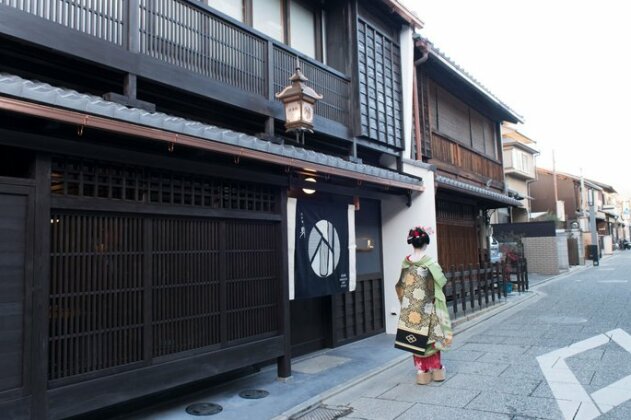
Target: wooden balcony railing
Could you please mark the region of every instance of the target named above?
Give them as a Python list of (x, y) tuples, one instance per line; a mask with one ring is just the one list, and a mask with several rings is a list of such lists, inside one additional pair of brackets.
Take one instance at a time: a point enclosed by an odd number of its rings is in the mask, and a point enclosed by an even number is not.
[[(349, 121), (349, 114), (350, 80), (342, 75), (325, 70), (315, 61), (305, 59), (303, 56), (300, 60), (300, 65), (304, 74), (309, 80), (308, 84), (325, 98), (316, 103), (315, 110), (316, 115), (348, 125)], [(288, 84), (289, 77), (293, 74), (296, 66), (296, 55), (282, 44), (275, 44), (273, 53), (274, 71), (274, 91), (279, 92)]]
[(236, 21), (223, 17), (204, 4), (189, 0), (0, 0), (0, 5), (6, 5), (125, 48), (131, 52), (151, 57), (240, 90), (275, 101), (274, 93), (279, 91), (289, 83), (289, 78), (295, 69), (297, 58), (311, 86), (325, 97), (316, 105), (315, 114), (348, 126), (349, 114), (350, 79), (345, 75), (303, 55), (281, 43), (267, 37)]
[(0, 0), (0, 4), (7, 5), (56, 23), (118, 45), (124, 45), (124, 0), (101, 0), (97, 1), (79, 0)]
[(504, 181), (502, 165), (482, 155), (475, 152), (456, 142), (438, 134), (432, 132), (432, 159), (440, 161), (459, 169), (459, 170), (471, 173), (482, 177), (486, 179), (490, 178), (494, 181), (503, 184)]

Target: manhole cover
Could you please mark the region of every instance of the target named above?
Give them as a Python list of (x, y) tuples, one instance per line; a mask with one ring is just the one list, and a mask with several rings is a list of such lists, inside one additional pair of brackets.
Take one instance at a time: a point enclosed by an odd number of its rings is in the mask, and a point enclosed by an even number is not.
[(346, 416), (354, 411), (351, 407), (341, 406), (330, 406), (320, 405), (296, 414), (290, 417), (290, 420), (335, 420)]
[(188, 406), (185, 411), (189, 414), (196, 416), (208, 416), (220, 413), (224, 409), (220, 405), (212, 403), (196, 403)]
[(252, 390), (246, 390), (239, 392), (239, 396), (245, 399), (259, 399), (267, 397), (269, 394), (269, 392), (264, 390), (254, 389), (250, 389)]

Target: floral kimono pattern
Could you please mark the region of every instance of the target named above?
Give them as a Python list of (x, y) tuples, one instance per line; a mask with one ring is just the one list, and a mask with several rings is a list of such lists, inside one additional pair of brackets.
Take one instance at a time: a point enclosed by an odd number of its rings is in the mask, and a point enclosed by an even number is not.
[(439, 265), (427, 256), (416, 262), (412, 262), (407, 258), (403, 260), (401, 275), (397, 287), (402, 291), (401, 302), (401, 312), (398, 327), (421, 335), (428, 336), (427, 346), (425, 350), (424, 356), (430, 356), (438, 351), (448, 348), (451, 343), (452, 335), (451, 324), (444, 294), (442, 289), (447, 281)]

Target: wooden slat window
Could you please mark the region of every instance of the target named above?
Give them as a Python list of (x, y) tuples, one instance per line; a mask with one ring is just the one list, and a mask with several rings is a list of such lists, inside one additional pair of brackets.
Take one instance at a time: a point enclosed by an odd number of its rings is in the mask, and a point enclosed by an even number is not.
[[(472, 141), (472, 148), (476, 151), (481, 153), (485, 153), (485, 135), (484, 126), (486, 122), (484, 117), (477, 112), (470, 108), (471, 135)], [(495, 158), (494, 154), (491, 154), (491, 157)]]
[(226, 280), (227, 340), (229, 341), (279, 332), (280, 276), (280, 259), (278, 255), (279, 246), (277, 225), (270, 223), (250, 222), (227, 222), (225, 229), (226, 251), (225, 249)]
[(220, 237), (220, 222), (215, 220), (161, 218), (152, 220), (152, 263), (153, 285), (152, 289), (153, 333), (153, 353), (154, 357), (210, 346), (220, 342)]
[(470, 147), (471, 145), (471, 130), (469, 116), (469, 109), (467, 105), (440, 87), (437, 87), (437, 108), (438, 130), (442, 133), (457, 140)]
[(432, 81), (428, 81), (429, 99), (428, 109), (431, 115), (431, 128), (435, 133), (451, 139), (482, 155), (494, 160), (498, 160), (497, 145), (497, 138), (495, 122), (480, 113)]
[(270, 213), (275, 213), (278, 209), (276, 190), (269, 186), (197, 176), (169, 171), (153, 170), (134, 166), (114, 164), (96, 161), (66, 158), (55, 158), (53, 162), (51, 191), (55, 195), (121, 200), (161, 205), (200, 207), (215, 209), (235, 210)]
[(376, 334), (383, 331), (385, 326), (383, 302), (383, 278), (374, 276), (369, 276), (358, 280), (355, 291), (343, 294), (333, 296), (336, 318), (334, 322), (336, 341), (335, 345), (339, 345), (362, 338)]
[(118, 0), (4, 0), (0, 0), (0, 4), (7, 5), (78, 31), (118, 45), (123, 45), (123, 10), (124, 0)]
[(437, 200), (436, 203), (437, 220), (455, 225), (466, 226), (475, 226), (476, 211), (474, 206), (446, 200)]
[[(281, 260), (278, 256), (280, 225), (276, 222), (267, 222), (184, 217), (124, 216), (95, 213), (54, 212), (51, 216), (51, 258), (49, 378), (53, 380), (91, 373), (113, 373), (112, 369), (136, 362), (150, 363), (152, 359), (193, 350), (209, 350), (235, 341), (241, 343), (278, 334), (280, 326), (279, 309), (281, 298)], [(150, 329), (152, 340), (148, 342), (146, 327)]]
[(483, 128), (484, 132), (485, 150), (485, 154), (490, 157), (494, 159), (498, 159), (498, 145), (496, 140), (497, 138), (497, 131), (493, 122), (485, 118)]
[(361, 135), (396, 148), (402, 148), (402, 105), (399, 46), (385, 35), (360, 18), (357, 23), (358, 31), (358, 52)]
[[(242, 210), (250, 210), (256, 219), (259, 213), (276, 211), (279, 193), (274, 187), (219, 180), (131, 166), (75, 159), (54, 158), (51, 188), (54, 195), (85, 198), (76, 202), (79, 210), (73, 210), (73, 200), (63, 200), (64, 209), (51, 212), (51, 259), (49, 331), (49, 376), (54, 386), (145, 365), (197, 351), (207, 351), (279, 334), (281, 290), (280, 225), (277, 221), (244, 220)], [(168, 209), (169, 216), (144, 213), (144, 206), (125, 206), (125, 215), (97, 210), (105, 200), (110, 202), (124, 200), (145, 204), (153, 209), (156, 204), (179, 205)], [(178, 212), (190, 214), (184, 205), (222, 208), (221, 217), (182, 216)], [(238, 218), (228, 219), (231, 210)]]
[(438, 255), (439, 263), (446, 269), (452, 265), (463, 264), (477, 264), (479, 261), (478, 249), (479, 245), (477, 230), (475, 225), (476, 213), (474, 206), (446, 200), (437, 200), (436, 205)]
[(51, 261), (49, 331), (49, 379), (57, 379), (107, 369), (140, 361), (143, 357), (143, 250), (142, 221), (139, 217), (53, 213), (51, 217)]

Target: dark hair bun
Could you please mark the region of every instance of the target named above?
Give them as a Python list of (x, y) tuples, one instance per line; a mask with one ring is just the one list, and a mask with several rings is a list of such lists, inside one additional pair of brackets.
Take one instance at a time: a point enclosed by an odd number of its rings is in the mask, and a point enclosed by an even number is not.
[(430, 242), (429, 234), (424, 230), (420, 227), (415, 227), (409, 231), (407, 239), (407, 243), (411, 245), (416, 248), (421, 248), (425, 245), (428, 245)]

